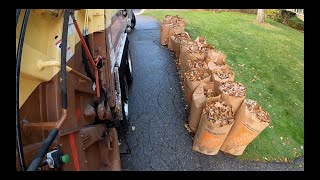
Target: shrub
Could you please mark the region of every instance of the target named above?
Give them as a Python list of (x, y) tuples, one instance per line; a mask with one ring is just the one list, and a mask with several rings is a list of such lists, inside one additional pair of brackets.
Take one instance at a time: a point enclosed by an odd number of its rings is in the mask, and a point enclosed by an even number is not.
[(276, 9), (265, 9), (265, 15), (270, 18), (273, 19), (275, 19), (278, 15), (279, 17), (279, 11)]
[(291, 17), (288, 21), (288, 26), (289, 26), (296, 29), (300, 30), (304, 30), (304, 21), (303, 21), (295, 16), (293, 17)]

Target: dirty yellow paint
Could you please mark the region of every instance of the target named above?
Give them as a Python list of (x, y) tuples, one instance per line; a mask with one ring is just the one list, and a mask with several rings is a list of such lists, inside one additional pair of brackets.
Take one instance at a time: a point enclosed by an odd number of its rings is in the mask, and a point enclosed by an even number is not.
[[(48, 10), (39, 9), (35, 10), (31, 10), (26, 30), (22, 54), (20, 74), (19, 99), (19, 109), (40, 83), (50, 81), (61, 69), (55, 66), (51, 66), (41, 69), (37, 65), (39, 62), (52, 61), (60, 62), (60, 50), (55, 45), (57, 41), (61, 39), (63, 22), (63, 14), (62, 10), (59, 10), (58, 17), (53, 16), (52, 11)], [(111, 23), (111, 18), (118, 10), (92, 9), (87, 9), (87, 14), (84, 8), (83, 10), (75, 11), (75, 17), (82, 33), (85, 26), (87, 27), (89, 34), (106, 29)], [(68, 34), (68, 44), (72, 52), (74, 53), (76, 44), (81, 41), (74, 28), (74, 34)], [(22, 10), (19, 19), (16, 30), (16, 51), (17, 49), (18, 41), (20, 33), (23, 17), (26, 10)], [(88, 23), (85, 25), (85, 16), (88, 15)], [(106, 21), (104, 21), (104, 17), (106, 17)]]

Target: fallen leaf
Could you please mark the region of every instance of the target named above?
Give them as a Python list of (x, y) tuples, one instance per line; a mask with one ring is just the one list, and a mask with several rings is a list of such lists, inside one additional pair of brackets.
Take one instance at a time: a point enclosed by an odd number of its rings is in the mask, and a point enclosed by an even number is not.
[(283, 137), (280, 137), (281, 140), (283, 140)]
[(137, 127), (133, 126), (132, 127), (132, 131), (135, 131), (135, 128)]
[(189, 133), (192, 133), (192, 131), (188, 125), (189, 124), (185, 124), (184, 126)]
[(302, 151), (304, 148), (302, 145), (301, 147)]

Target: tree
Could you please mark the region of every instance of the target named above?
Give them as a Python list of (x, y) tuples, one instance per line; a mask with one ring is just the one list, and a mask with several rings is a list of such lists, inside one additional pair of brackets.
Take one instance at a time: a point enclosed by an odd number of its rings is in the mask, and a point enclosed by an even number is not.
[(258, 9), (257, 13), (257, 17), (256, 18), (257, 22), (262, 23), (266, 22), (265, 21), (265, 16), (264, 9)]

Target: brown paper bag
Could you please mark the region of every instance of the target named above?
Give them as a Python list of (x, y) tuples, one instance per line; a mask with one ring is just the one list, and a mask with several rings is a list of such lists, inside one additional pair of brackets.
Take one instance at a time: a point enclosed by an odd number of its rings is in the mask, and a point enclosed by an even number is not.
[(204, 37), (200, 36), (198, 36), (195, 40), (195, 44), (196, 42), (199, 47), (200, 47), (204, 45), (205, 44), (207, 44), (206, 39)]
[(185, 31), (185, 27), (184, 26), (180, 26), (176, 25), (172, 27), (169, 31), (169, 37), (171, 38), (168, 38), (168, 47), (172, 52), (173, 50), (172, 41), (171, 36), (178, 34), (180, 34), (184, 32)]
[(218, 88), (221, 83), (224, 82), (232, 81), (233, 82), (235, 77), (234, 72), (230, 69), (217, 69), (212, 71), (212, 81), (214, 82), (215, 88), (214, 88), (216, 92), (219, 92)]
[[(250, 111), (246, 105), (248, 101), (252, 101), (246, 99), (242, 104), (237, 112), (235, 116), (235, 122), (223, 144), (220, 150), (233, 155), (242, 155), (246, 147), (270, 124), (270, 117), (268, 113), (264, 113), (265, 118), (262, 122), (255, 114), (255, 113), (250, 112)], [(258, 108), (263, 111), (261, 107), (257, 104)]]
[(190, 39), (189, 34), (186, 32), (183, 33), (175, 35), (174, 36), (173, 40), (172, 38), (173, 42), (172, 40), (173, 51), (175, 52), (176, 58), (178, 58), (179, 60), (180, 54), (180, 45), (182, 44), (186, 44)]
[(207, 61), (206, 59), (206, 62), (208, 66), (209, 69), (213, 71), (213, 70), (222, 69), (229, 69), (228, 63), (227, 65), (224, 61), (221, 65), (220, 63), (220, 65), (215, 63), (214, 61)]
[(230, 81), (226, 82), (222, 82), (218, 87), (218, 94), (221, 93), (221, 99), (227, 102), (232, 105), (232, 110), (234, 114), (235, 115), (238, 109), (242, 103), (245, 98), (246, 93), (246, 89), (244, 85), (243, 84), (238, 82), (233, 82)]
[(188, 59), (186, 64), (185, 69), (184, 71), (187, 72), (188, 70), (197, 69), (208, 69), (207, 64), (201, 59), (197, 59), (198, 58), (194, 59)]
[[(181, 68), (182, 74), (183, 74), (189, 70), (190, 68), (188, 66), (188, 60), (196, 60), (200, 61), (198, 60), (204, 61), (204, 53), (203, 53), (200, 51), (189, 51), (185, 52), (188, 54), (186, 56), (189, 58), (187, 59), (182, 60), (185, 62), (181, 64), (183, 65), (182, 66)], [(207, 65), (206, 64), (205, 69), (208, 69)]]
[(161, 45), (166, 45), (168, 44), (169, 34), (170, 29), (175, 25), (172, 23), (170, 24), (162, 24), (161, 27), (162, 31), (160, 31), (160, 41)]
[[(198, 86), (201, 82), (210, 82), (211, 80), (211, 74), (209, 73), (210, 71), (203, 69), (200, 69), (196, 70), (190, 70), (185, 74), (200, 74), (201, 76), (205, 74), (204, 78), (200, 78), (202, 79), (200, 80), (185, 78), (185, 82), (186, 98), (189, 107), (190, 107), (192, 99), (192, 95), (194, 91)], [(187, 76), (189, 75), (184, 75)]]
[[(205, 112), (207, 107), (212, 101), (208, 100), (201, 116), (200, 125), (199, 123), (198, 129), (195, 136), (194, 137), (193, 150), (207, 155), (216, 155), (219, 151), (219, 150), (223, 143), (232, 126), (234, 121), (232, 113), (231, 106), (227, 105), (229, 110), (228, 115), (230, 119), (229, 123), (225, 125), (221, 126), (215, 123), (211, 120), (209, 120), (208, 116)], [(221, 110), (217, 109), (215, 109), (216, 114), (214, 115), (222, 114)], [(224, 102), (222, 101), (217, 101), (220, 102)], [(213, 102), (216, 103), (218, 102)]]
[(196, 133), (201, 116), (203, 108), (205, 105), (208, 99), (212, 99), (212, 101), (218, 101), (221, 97), (220, 95), (208, 98), (206, 96), (204, 92), (205, 91), (209, 89), (215, 90), (214, 89), (214, 83), (212, 82), (201, 82), (200, 84), (195, 90), (192, 96), (192, 100), (191, 104), (190, 113), (188, 120), (188, 124), (191, 130), (195, 133)]
[(212, 50), (207, 51), (205, 58), (206, 62), (208, 63), (212, 61), (216, 64), (219, 65), (223, 65), (225, 63), (226, 55), (220, 52), (218, 52), (214, 49)]

